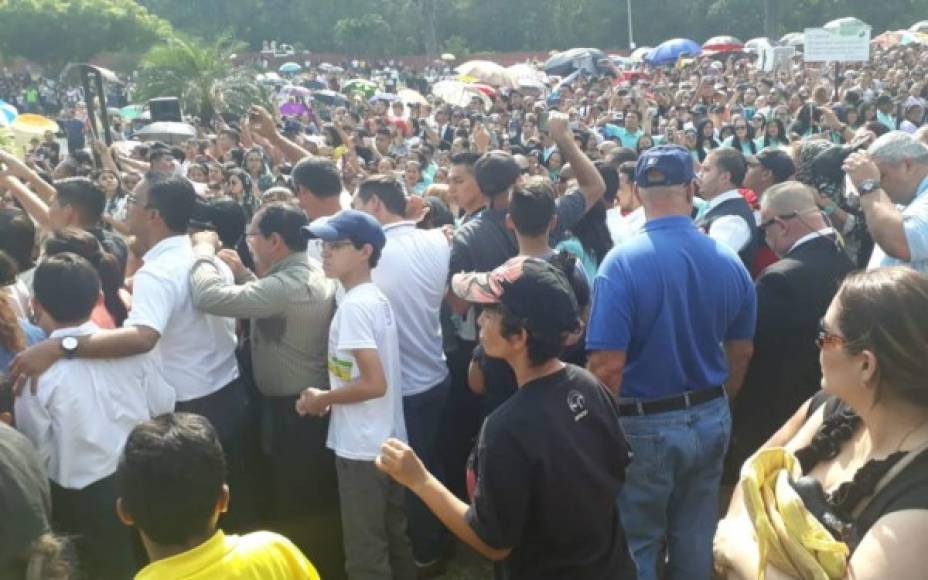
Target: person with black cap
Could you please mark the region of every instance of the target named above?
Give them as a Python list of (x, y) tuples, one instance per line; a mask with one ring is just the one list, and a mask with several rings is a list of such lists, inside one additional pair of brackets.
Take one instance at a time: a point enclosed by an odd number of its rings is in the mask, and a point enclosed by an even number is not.
[(665, 543), (668, 550), (667, 577), (708, 580), (712, 565), (712, 540), (717, 519), (719, 485), (731, 427), (728, 399), (738, 394), (751, 354), (756, 312), (756, 296), (753, 283), (736, 253), (724, 244), (702, 234), (690, 218), (695, 188), (692, 156), (680, 146), (660, 146), (644, 152), (636, 167), (635, 187), (648, 219), (642, 233), (611, 250), (595, 278), (593, 303), (587, 334), (590, 370), (619, 397), (621, 423), (634, 455), (618, 502), (641, 579), (657, 579), (657, 561)]
[(387, 240), (381, 226), (371, 215), (355, 210), (344, 210), (329, 218), (316, 220), (304, 228), (310, 236), (323, 241), (323, 268), (327, 276), (338, 279), (346, 290), (329, 328), (328, 361), (330, 389), (306, 388), (296, 403), (297, 412), (303, 415), (323, 416), (331, 411), (327, 446), (335, 452), (346, 559), (345, 567), (349, 580), (386, 579), (409, 580), (416, 577), (416, 568), (408, 536), (404, 490), (376, 470), (374, 462), (384, 441), (392, 437), (407, 440), (402, 401), (402, 380), (396, 319), (389, 301), (371, 280), (371, 270), (376, 267)]
[(765, 149), (754, 155), (745, 155), (747, 170), (743, 182), (744, 187), (754, 192), (759, 200), (763, 197), (764, 192), (770, 187), (788, 180), (795, 174), (796, 168), (792, 159), (786, 151), (775, 149)]
[(456, 274), (452, 279), (452, 290), (464, 300), (483, 304), (480, 339), (488, 354), (505, 359), (515, 372), (519, 391), (485, 420), (478, 442), (476, 490), (471, 505), (459, 500), (429, 472), (411, 449), (403, 442), (392, 438), (383, 445), (376, 466), (417, 494), (448, 528), (479, 553), (499, 563), (496, 576), (512, 579), (565, 578), (580, 580), (634, 578), (635, 574), (615, 502), (628, 462), (627, 448), (619, 425), (616, 404), (596, 378), (583, 369), (558, 360), (570, 335), (580, 330), (580, 312), (567, 279), (558, 268), (541, 259), (521, 256), (511, 259), (492, 272)]

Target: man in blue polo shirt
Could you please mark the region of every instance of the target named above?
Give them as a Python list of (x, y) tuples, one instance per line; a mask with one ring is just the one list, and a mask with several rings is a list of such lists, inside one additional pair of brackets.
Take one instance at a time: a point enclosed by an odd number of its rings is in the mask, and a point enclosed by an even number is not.
[(668, 548), (667, 578), (708, 579), (711, 572), (712, 540), (718, 513), (718, 491), (731, 428), (728, 401), (740, 388), (751, 353), (756, 314), (756, 294), (751, 280), (736, 252), (698, 231), (690, 217), (694, 193), (692, 157), (679, 146), (660, 146), (644, 152), (637, 163), (635, 189), (648, 217), (643, 231), (608, 254), (595, 278), (593, 303), (587, 337), (590, 370), (619, 397), (621, 424), (634, 455), (618, 502), (641, 580), (657, 579), (657, 561), (665, 542)]

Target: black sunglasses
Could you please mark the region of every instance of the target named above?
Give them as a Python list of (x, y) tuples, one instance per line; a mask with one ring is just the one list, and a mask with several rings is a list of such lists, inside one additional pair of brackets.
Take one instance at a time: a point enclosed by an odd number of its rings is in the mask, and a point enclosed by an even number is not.
[(794, 211), (786, 214), (775, 216), (771, 218), (765, 222), (761, 223), (758, 227), (761, 233), (766, 233), (767, 228), (768, 228), (774, 223), (778, 220), (782, 220), (781, 221), (795, 218), (799, 216), (799, 213)]

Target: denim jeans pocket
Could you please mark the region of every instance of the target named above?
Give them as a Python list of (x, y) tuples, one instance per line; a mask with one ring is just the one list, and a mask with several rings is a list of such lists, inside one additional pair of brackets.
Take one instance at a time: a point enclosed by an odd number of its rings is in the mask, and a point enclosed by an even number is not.
[(664, 445), (664, 436), (660, 434), (640, 434), (626, 433), (625, 437), (631, 452), (631, 462), (627, 470), (627, 476), (630, 480), (633, 476), (640, 480), (656, 481), (662, 473), (663, 463), (661, 458)]

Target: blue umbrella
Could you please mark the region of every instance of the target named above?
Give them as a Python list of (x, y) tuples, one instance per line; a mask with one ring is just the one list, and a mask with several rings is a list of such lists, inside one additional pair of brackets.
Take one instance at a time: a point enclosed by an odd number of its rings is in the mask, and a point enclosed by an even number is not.
[(666, 41), (658, 46), (649, 53), (646, 59), (648, 63), (655, 66), (675, 63), (677, 59), (684, 55), (692, 57), (700, 55), (702, 51), (701, 45), (692, 40), (686, 39), (678, 38)]
[(393, 102), (399, 99), (398, 95), (391, 93), (377, 92), (369, 99), (369, 103), (373, 104), (378, 101)]
[(283, 73), (295, 73), (301, 71), (302, 67), (298, 63), (294, 62), (286, 62), (279, 67), (278, 72)]
[(18, 116), (18, 112), (16, 108), (2, 100), (0, 100), (0, 125), (9, 125)]

